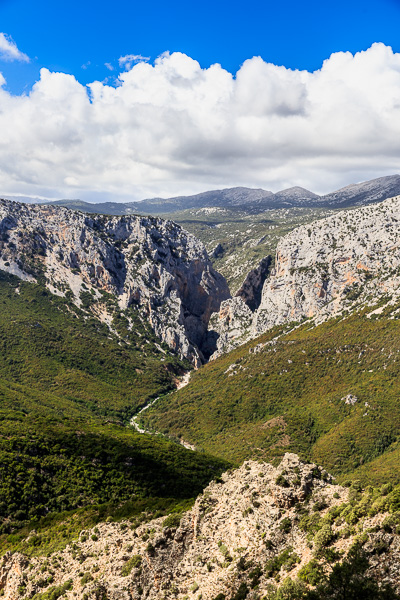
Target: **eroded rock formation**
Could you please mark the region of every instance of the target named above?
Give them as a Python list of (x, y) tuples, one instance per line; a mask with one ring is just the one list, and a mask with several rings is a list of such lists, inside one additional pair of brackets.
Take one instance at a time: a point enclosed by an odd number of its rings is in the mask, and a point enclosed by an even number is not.
[[(230, 600), (239, 589), (245, 589), (248, 600), (267, 596), (271, 585), (281, 585), (286, 577), (295, 579), (303, 568), (321, 558), (321, 549), (329, 546), (333, 562), (345, 556), (355, 541), (361, 539), (365, 550), (370, 557), (370, 573), (379, 581), (399, 588), (400, 537), (393, 520), (389, 522), (380, 496), (373, 507), (373, 501), (356, 500), (355, 489), (351, 490), (353, 501), (348, 505), (349, 489), (334, 485), (328, 473), (314, 464), (302, 463), (295, 454), (286, 454), (278, 467), (254, 461), (245, 462), (239, 469), (223, 474), (220, 481), (211, 483), (189, 511), (175, 518), (161, 518), (136, 526), (130, 522), (121, 523), (102, 523), (89, 531), (82, 532), (79, 538), (64, 549), (50, 556), (35, 556), (28, 558), (21, 554), (6, 554), (0, 566), (0, 584), (5, 600), (28, 598), (36, 593), (65, 588), (65, 598), (106, 598), (110, 600), (169, 599), (199, 598), (213, 600), (220, 594)], [(353, 523), (357, 514), (357, 527), (349, 528), (349, 522)]]
[(69, 295), (78, 306), (84, 306), (97, 317), (111, 325), (113, 316), (112, 299), (116, 300), (118, 310), (124, 311), (133, 306), (138, 307), (143, 318), (148, 319), (158, 337), (172, 348), (198, 366), (204, 361), (203, 348), (208, 344), (207, 329), (210, 316), (230, 294), (225, 279), (213, 269), (203, 244), (175, 223), (154, 217), (127, 216), (123, 217), (109, 217), (102, 215), (87, 215), (60, 207), (40, 205), (30, 206), (0, 199), (0, 268), (28, 280), (42, 279), (51, 292), (61, 295)]
[[(238, 304), (237, 298), (223, 302), (218, 315), (212, 317), (211, 326), (219, 334), (217, 355), (261, 334), (273, 326), (288, 322), (300, 322), (305, 319), (313, 319), (316, 324), (332, 316), (341, 315), (344, 310), (352, 310), (359, 306), (376, 304), (380, 300), (386, 298), (388, 302), (400, 295), (400, 195), (381, 203), (339, 213), (311, 224), (299, 227), (281, 239), (277, 247), (274, 269), (264, 283), (261, 301), (257, 309), (250, 315), (247, 306)], [(235, 318), (227, 319), (226, 314), (235, 313)]]

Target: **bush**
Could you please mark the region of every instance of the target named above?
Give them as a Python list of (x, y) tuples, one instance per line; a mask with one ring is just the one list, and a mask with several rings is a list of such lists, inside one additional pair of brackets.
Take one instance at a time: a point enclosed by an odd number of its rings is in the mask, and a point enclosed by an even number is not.
[(314, 545), (317, 552), (329, 545), (335, 537), (330, 525), (325, 525), (314, 535)]
[(289, 533), (292, 527), (292, 522), (290, 518), (286, 517), (280, 522), (279, 526), (279, 530), (284, 532), (285, 533)]
[(249, 592), (249, 588), (247, 586), (243, 581), (240, 585), (238, 590), (232, 598), (232, 600), (244, 600), (247, 596)]
[(82, 586), (83, 586), (88, 583), (92, 581), (93, 579), (93, 575), (92, 577), (91, 573), (87, 572), (81, 578), (80, 582)]
[(138, 568), (141, 566), (142, 562), (142, 557), (139, 555), (133, 555), (122, 568), (121, 573), (122, 576), (128, 576), (131, 572), (133, 568)]
[(307, 599), (308, 591), (307, 586), (303, 582), (299, 581), (295, 581), (287, 577), (284, 581), (281, 587), (277, 590), (268, 596), (268, 600), (298, 600)]
[(178, 528), (182, 517), (182, 513), (171, 513), (163, 522), (163, 526), (165, 527), (172, 528)]
[(301, 568), (299, 572), (298, 576), (300, 580), (313, 586), (315, 586), (321, 582), (323, 578), (324, 574), (323, 568), (319, 562), (314, 559), (308, 563)]
[(279, 554), (268, 560), (265, 566), (265, 573), (267, 577), (273, 577), (279, 572), (281, 568), (288, 564), (288, 565), (292, 564), (293, 557), (296, 562), (297, 560), (297, 555), (293, 553), (292, 548), (287, 548)]
[(67, 582), (59, 586), (53, 587), (43, 593), (37, 594), (33, 596), (32, 600), (57, 600), (61, 597), (65, 595), (66, 592), (72, 589), (72, 580), (68, 580)]
[(276, 485), (283, 487), (290, 487), (290, 485), (289, 483), (282, 473), (280, 474), (279, 474), (275, 481)]

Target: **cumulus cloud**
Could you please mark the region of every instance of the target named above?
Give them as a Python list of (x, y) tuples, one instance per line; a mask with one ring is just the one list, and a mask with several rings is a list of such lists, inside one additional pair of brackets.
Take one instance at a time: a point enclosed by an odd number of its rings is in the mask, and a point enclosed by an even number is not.
[(130, 70), (134, 64), (136, 64), (140, 62), (146, 62), (150, 60), (150, 57), (147, 57), (140, 55), (129, 54), (129, 55), (122, 56), (118, 59), (119, 65), (127, 70)]
[(31, 62), (28, 56), (19, 50), (12, 38), (4, 33), (0, 32), (0, 60), (12, 61)]
[(99, 197), (121, 199), (193, 193), (207, 189), (240, 185), (276, 190), (293, 185), (301, 185), (317, 192), (329, 192), (345, 184), (400, 171), (400, 55), (379, 42), (367, 50), (353, 55), (348, 52), (335, 53), (315, 72), (293, 70), (267, 63), (258, 57), (246, 60), (235, 76), (216, 64), (204, 69), (195, 60), (181, 53), (164, 54), (152, 64), (140, 61), (118, 75), (118, 86), (96, 81), (85, 88), (73, 76), (44, 69), (29, 95), (13, 96), (0, 86), (0, 192), (84, 198)]

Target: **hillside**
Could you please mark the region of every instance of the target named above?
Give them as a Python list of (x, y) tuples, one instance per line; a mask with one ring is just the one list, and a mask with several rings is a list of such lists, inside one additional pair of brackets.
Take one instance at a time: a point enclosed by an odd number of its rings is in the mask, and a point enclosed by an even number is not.
[(19, 552), (5, 555), (1, 564), (0, 586), (6, 599), (93, 598), (115, 600), (136, 600), (144, 596), (150, 600), (196, 598), (207, 600), (335, 600), (398, 600), (400, 588), (398, 565), (400, 554), (400, 534), (399, 488), (383, 487), (362, 492), (359, 485), (346, 488), (335, 485), (327, 472), (313, 464), (303, 464), (294, 454), (286, 454), (278, 467), (251, 461), (244, 463), (240, 469), (228, 472), (208, 486), (190, 511), (141, 523), (135, 518), (117, 523), (107, 522), (84, 530), (78, 538), (64, 548), (45, 556), (31, 542), (33, 536), (20, 542)]
[(34, 518), (54, 512), (100, 503), (131, 500), (136, 496), (190, 497), (198, 492), (220, 463), (194, 453), (160, 439), (142, 437), (126, 426), (131, 415), (148, 400), (175, 388), (175, 381), (185, 368), (185, 364), (165, 349), (161, 350), (154, 334), (139, 319), (128, 343), (94, 319), (90, 319), (70, 302), (50, 294), (42, 285), (23, 282), (0, 271), (0, 389), (1, 405), (0, 442), (1, 498), (0, 509), (1, 531), (7, 532)]
[(163, 398), (144, 414), (141, 420), (146, 426), (188, 441), (197, 447), (230, 460), (239, 462), (250, 457), (268, 460), (289, 451), (298, 453), (301, 457), (322, 464), (336, 476), (360, 479), (364, 484), (400, 481), (397, 467), (400, 456), (398, 437), (400, 423), (399, 392), (399, 359), (400, 347), (399, 302), (383, 307), (365, 308), (351, 315), (332, 319), (316, 327), (310, 322), (293, 329), (291, 324), (276, 327), (257, 339), (213, 361), (192, 375), (189, 385), (172, 396)]
[[(213, 269), (204, 245), (174, 222), (152, 217), (87, 215), (52, 206), (28, 206), (0, 200), (0, 551), (0, 593), (8, 600), (55, 600), (60, 597), (105, 600), (174, 599), (233, 600), (334, 600), (339, 580), (345, 579), (358, 600), (399, 600), (400, 583), (396, 564), (400, 555), (399, 527), (400, 317), (398, 231), (399, 197), (378, 204), (338, 213), (310, 224), (307, 219), (324, 214), (313, 209), (285, 212), (288, 221), (261, 243), (277, 246), (276, 258), (248, 276), (239, 296), (230, 300), (226, 280)], [(219, 326), (221, 351), (242, 341), (246, 343), (204, 365), (213, 351)], [(178, 382), (194, 365), (202, 367), (191, 372), (189, 384), (176, 391)], [(154, 435), (141, 434), (128, 424), (134, 415), (136, 424)], [(211, 219), (220, 219), (219, 210), (207, 209)], [(304, 218), (303, 225), (279, 237)], [(246, 235), (258, 234), (259, 221)], [(193, 221), (201, 228), (203, 211)], [(244, 233), (245, 215), (237, 219)], [(239, 469), (222, 472), (247, 460)]]

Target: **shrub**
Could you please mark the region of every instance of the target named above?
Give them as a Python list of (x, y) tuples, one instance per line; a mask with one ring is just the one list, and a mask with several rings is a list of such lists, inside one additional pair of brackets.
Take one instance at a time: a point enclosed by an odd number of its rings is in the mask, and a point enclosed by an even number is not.
[(277, 555), (272, 558), (273, 559), (268, 560), (265, 566), (265, 573), (267, 577), (274, 577), (280, 570), (283, 567), (288, 563), (290, 564), (293, 553), (292, 548), (287, 548)]
[(286, 517), (280, 522), (279, 526), (279, 530), (284, 532), (285, 533), (289, 533), (292, 527), (292, 522), (290, 518)]
[(133, 568), (139, 568), (141, 565), (142, 561), (142, 557), (139, 555), (133, 555), (122, 568), (121, 573), (122, 576), (128, 576), (131, 572)]
[(280, 474), (279, 474), (275, 481), (276, 485), (283, 487), (290, 487), (290, 485), (289, 483), (282, 473)]
[(171, 513), (171, 514), (167, 516), (165, 520), (163, 521), (163, 525), (164, 527), (173, 528), (178, 528), (182, 517), (182, 513)]
[(295, 581), (287, 577), (284, 581), (281, 587), (277, 590), (268, 596), (268, 600), (299, 600), (306, 599), (308, 595), (308, 590), (306, 585), (301, 581)]
[(83, 586), (93, 580), (93, 575), (92, 577), (91, 573), (87, 572), (81, 578), (80, 582), (82, 586)]
[(314, 545), (317, 552), (329, 545), (335, 537), (330, 525), (325, 525), (314, 535)]
[(234, 596), (232, 596), (232, 600), (244, 600), (247, 596), (249, 592), (249, 588), (247, 586), (244, 582), (242, 582)]
[(256, 566), (249, 574), (250, 584), (250, 586), (253, 590), (258, 584), (262, 574), (262, 570), (260, 566)]
[(301, 568), (298, 575), (299, 579), (315, 587), (317, 584), (321, 583), (324, 573), (323, 569), (319, 562), (314, 559), (308, 563)]

